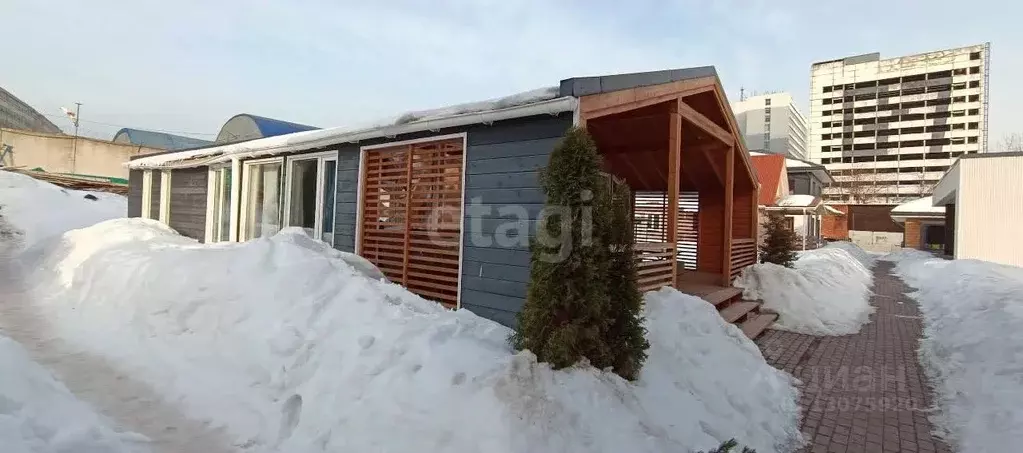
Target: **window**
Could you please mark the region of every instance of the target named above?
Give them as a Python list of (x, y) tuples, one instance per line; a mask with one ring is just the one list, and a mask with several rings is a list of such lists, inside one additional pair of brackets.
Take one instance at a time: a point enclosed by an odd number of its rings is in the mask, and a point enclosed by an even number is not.
[(959, 68), (954, 70), (954, 75), (964, 75), (967, 73), (967, 69), (965, 68)]
[(951, 103), (951, 99), (949, 98), (944, 98), (940, 99), (935, 99), (926, 101), (927, 106), (947, 105)]
[(950, 91), (951, 89), (951, 85), (949, 84), (944, 84), (940, 85), (936, 85), (926, 87), (926, 92), (931, 93), (935, 92), (939, 92)]
[(904, 76), (900, 79), (903, 83), (910, 82), (921, 81), (926, 79), (926, 74), (917, 74), (919, 75)]
[(891, 116), (878, 117), (877, 119), (877, 123), (882, 123), (895, 122), (899, 121), (899, 116), (897, 115), (893, 115)]
[(872, 92), (870, 93), (858, 94), (854, 96), (854, 100), (856, 101), (867, 100), (875, 99), (877, 97), (876, 93)]
[(979, 95), (971, 95), (968, 97), (968, 101), (971, 102), (975, 102), (979, 101)]
[(900, 131), (899, 129), (885, 129), (881, 130), (878, 130), (877, 135), (880, 136), (886, 136), (897, 135), (901, 132)]
[(884, 98), (895, 97), (900, 95), (900, 91), (898, 90), (893, 90), (895, 91), (891, 91), (879, 92), (877, 95), (878, 98)]
[(979, 113), (979, 109), (969, 109), (968, 111), (968, 115), (978, 115)]
[(832, 99), (828, 98), (824, 99), (823, 98), (822, 102), (824, 105), (828, 105), (832, 103)]
[(968, 124), (968, 129), (970, 130), (974, 130), (978, 129), (978, 125), (979, 126), (977, 122), (971, 122), (969, 123)]
[(976, 74), (980, 73), (980, 67), (978, 66), (974, 66), (969, 69), (970, 74)]
[(908, 114), (902, 115), (900, 119), (903, 121), (910, 121), (921, 120), (925, 119), (925, 114), (921, 113), (917, 114)]
[(764, 101), (765, 106), (770, 106), (771, 104), (771, 99), (769, 98), (765, 98), (765, 103)]
[(927, 126), (926, 128), (926, 132), (942, 132), (949, 131), (950, 129), (950, 125), (944, 124), (946, 125), (937, 125)]
[(871, 130), (866, 130), (868, 131), (857, 131), (853, 133), (854, 137), (874, 137), (875, 135), (875, 131)]
[(965, 116), (965, 110), (955, 110), (950, 112), (952, 117), (958, 117)]
[(284, 212), (285, 226), (295, 226), (303, 228), (311, 237), (333, 244), (334, 209), (334, 196), (336, 192), (337, 152), (328, 152), (295, 156), (287, 158), (287, 173), (284, 204)]
[(981, 57), (981, 52), (977, 51), (979, 52), (974, 52), (970, 53), (970, 60), (979, 60)]
[(942, 138), (944, 139), (932, 139), (926, 140), (925, 145), (928, 146), (941, 146), (950, 144), (950, 139), (946, 138)]
[(251, 161), (243, 163), (241, 213), (239, 237), (242, 241), (260, 237), (271, 236), (281, 230), (281, 220), (283, 197), (282, 189), (283, 181), (283, 159), (279, 158)]
[(966, 88), (966, 82), (959, 82), (952, 84), (952, 86), (953, 90), (964, 89)]
[(958, 137), (954, 138), (951, 138), (949, 143), (955, 145), (960, 144), (965, 144), (966, 142), (965, 138), (963, 137)]
[(951, 127), (952, 130), (965, 130), (965, 124), (963, 123), (958, 123), (956, 124), (952, 124)]
[(903, 128), (901, 129), (901, 133), (906, 134), (923, 133), (924, 131), (924, 127), (906, 127), (908, 128)]
[(830, 140), (831, 138), (831, 134), (822, 134), (821, 140)]
[(829, 121), (824, 121), (826, 122), (822, 122), (821, 125), (822, 128), (826, 128), (831, 127), (832, 123)]
[(924, 107), (925, 105), (925, 101), (915, 101), (911, 102), (904, 102), (901, 104), (901, 108), (906, 109)]
[(886, 149), (897, 148), (898, 146), (898, 142), (881, 142), (876, 144), (877, 149)]
[(831, 87), (833, 86), (827, 86), (823, 87), (823, 92), (826, 93), (831, 92), (833, 88)]
[(874, 112), (878, 109), (877, 108), (876, 106), (867, 106), (863, 107), (859, 107), (854, 109), (854, 113), (865, 113)]
[(233, 181), (231, 166), (214, 167), (209, 170), (208, 177), (206, 243), (221, 242), (232, 240), (231, 233), (231, 214), (233, 210), (231, 193)]
[(875, 118), (858, 118), (860, 119), (855, 119), (853, 122), (854, 125), (864, 125), (875, 124)]
[(908, 141), (905, 141), (901, 142), (900, 147), (905, 148), (912, 147), (916, 147), (923, 146), (924, 144), (923, 140), (912, 140)]
[(967, 138), (967, 142), (971, 144), (975, 144), (978, 143), (978, 137), (974, 136), (975, 137), (969, 137)]
[(900, 83), (900, 79), (897, 77), (894, 78), (882, 79), (878, 81), (878, 86), (885, 85), (889, 85), (896, 84)]
[(951, 117), (950, 112), (945, 111), (947, 112), (939, 112), (927, 113), (925, 118), (929, 119), (946, 118)]
[(845, 96), (843, 99), (844, 102), (852, 102), (854, 99), (854, 97), (852, 96)]
[(876, 87), (878, 83), (876, 82), (878, 81), (866, 81), (864, 82), (860, 82), (855, 84), (855, 88), (860, 89), (858, 88), (863, 88)]
[(946, 71), (941, 71), (933, 72), (928, 74), (928, 79), (946, 78), (952, 76), (952, 71), (950, 70), (944, 70)]
[(902, 96), (921, 94), (925, 92), (925, 88), (923, 87), (919, 87), (917, 88), (911, 88), (903, 89), (901, 92)]
[(970, 81), (968, 85), (969, 88), (976, 88), (980, 87), (980, 81)]
[(957, 103), (964, 102), (966, 101), (966, 97), (964, 96), (958, 96), (952, 98), (952, 102)]

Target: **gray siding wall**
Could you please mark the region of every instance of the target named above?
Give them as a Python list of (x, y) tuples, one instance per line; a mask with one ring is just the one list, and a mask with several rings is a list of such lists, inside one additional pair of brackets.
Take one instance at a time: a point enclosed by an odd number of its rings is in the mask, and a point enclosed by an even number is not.
[[(470, 130), (467, 138), (466, 167), (466, 209), (464, 213), (461, 303), (462, 307), (508, 326), (514, 326), (516, 315), (524, 303), (529, 279), (529, 260), (528, 239), (535, 234), (537, 217), (546, 200), (539, 185), (538, 170), (546, 166), (551, 152), (573, 122), (570, 113), (555, 117), (539, 117)], [(521, 218), (522, 213), (529, 216), (525, 219)]]
[(200, 241), (204, 241), (206, 220), (208, 168), (204, 167), (173, 170), (170, 179), (170, 199), (169, 226), (183, 235)]
[(154, 219), (159, 219), (160, 210), (159, 209), (162, 179), (162, 171), (158, 170), (154, 170), (152, 173), (151, 196), (151, 200), (150, 217)]
[(142, 193), (142, 188), (143, 172), (140, 170), (129, 170), (129, 181), (127, 217), (141, 217)]
[[(488, 125), (475, 125), (463, 128), (451, 128), (373, 140), (337, 147), (339, 155), (338, 167), (336, 228), (334, 248), (354, 253), (356, 240), (355, 233), (359, 200), (358, 195), (360, 147), (449, 134), (467, 132), (466, 166), (466, 209), (464, 213), (461, 302), (463, 307), (479, 315), (509, 326), (514, 326), (516, 314), (524, 303), (529, 275), (528, 237), (535, 233), (535, 218), (546, 201), (537, 178), (537, 171), (546, 165), (550, 152), (572, 124), (572, 115), (566, 112), (558, 116), (541, 116), (504, 121)], [(523, 210), (530, 216), (522, 225), (526, 237), (516, 236), (513, 212)], [(499, 228), (510, 233), (501, 235), (503, 241), (499, 244), (494, 237)]]
[(360, 145), (352, 144), (338, 149), (338, 167), (335, 221), (335, 228), (334, 247), (340, 251), (355, 253), (355, 231), (357, 219), (359, 171)]

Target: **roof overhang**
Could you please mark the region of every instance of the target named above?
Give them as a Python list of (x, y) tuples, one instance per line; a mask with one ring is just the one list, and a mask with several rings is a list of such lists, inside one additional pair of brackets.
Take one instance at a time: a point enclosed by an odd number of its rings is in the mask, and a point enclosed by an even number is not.
[(941, 206), (955, 203), (956, 198), (956, 194), (958, 190), (960, 181), (960, 160), (956, 161), (950, 169), (943, 176), (935, 186), (932, 192), (932, 202), (933, 206)]
[(252, 158), (317, 149), (345, 143), (355, 143), (367, 140), (425, 131), (436, 131), (447, 128), (480, 124), (538, 115), (554, 115), (575, 110), (578, 103), (575, 97), (558, 97), (550, 99), (498, 109), (441, 116), (428, 116), (416, 121), (399, 124), (389, 124), (359, 128), (336, 128), (306, 131), (230, 144), (145, 157), (129, 161), (126, 166), (133, 169), (176, 168), (199, 167), (229, 161), (236, 158)]

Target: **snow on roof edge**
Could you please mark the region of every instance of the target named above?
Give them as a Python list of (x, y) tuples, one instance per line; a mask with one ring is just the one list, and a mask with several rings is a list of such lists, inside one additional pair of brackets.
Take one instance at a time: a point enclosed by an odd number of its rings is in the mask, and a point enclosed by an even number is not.
[(547, 87), (489, 100), (459, 104), (436, 109), (407, 112), (398, 116), (376, 121), (359, 126), (347, 126), (299, 132), (237, 143), (140, 158), (124, 164), (131, 169), (162, 168), (183, 168), (207, 165), (236, 158), (252, 158), (369, 139), (448, 127), (460, 126), (527, 116), (544, 113), (551, 114), (574, 110), (577, 100), (571, 96), (558, 97), (560, 87)]
[(891, 215), (896, 216), (896, 215), (904, 217), (908, 215), (916, 214), (933, 215), (945, 215), (945, 206), (933, 206), (932, 196), (928, 196), (909, 201), (899, 205), (892, 209)]

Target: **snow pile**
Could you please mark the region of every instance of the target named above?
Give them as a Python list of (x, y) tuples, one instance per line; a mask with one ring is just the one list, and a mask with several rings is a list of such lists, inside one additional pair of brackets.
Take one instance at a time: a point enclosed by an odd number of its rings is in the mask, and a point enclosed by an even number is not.
[[(60, 234), (68, 230), (91, 225), (105, 220), (127, 216), (127, 202), (125, 197), (115, 194), (70, 190), (14, 172), (0, 171), (0, 242), (12, 243), (12, 238), (27, 247), (43, 238)], [(84, 198), (91, 194), (96, 200)]]
[(959, 451), (970, 453), (1018, 451), (1023, 442), (1023, 268), (972, 260), (947, 261), (919, 251), (904, 251), (883, 258), (897, 262), (896, 271), (909, 286), (919, 289), (912, 295), (919, 303), (924, 320), (924, 335), (920, 349), (920, 359), (936, 391), (935, 404), (939, 411), (934, 420), (959, 447)]
[(135, 452), (146, 451), (141, 445), (147, 440), (139, 435), (118, 433), (111, 428), (109, 421), (98, 415), (88, 406), (79, 400), (47, 371), (31, 359), (25, 350), (16, 342), (0, 334), (0, 421), (0, 444), (5, 452), (15, 453), (72, 452)]
[(827, 244), (825, 248), (839, 249), (847, 252), (868, 269), (873, 267), (879, 255), (868, 252), (862, 248), (851, 242), (847, 241), (835, 241)]
[(829, 246), (820, 249), (802, 252), (792, 268), (769, 263), (756, 264), (745, 269), (732, 285), (744, 290), (743, 295), (746, 299), (763, 301), (763, 308), (775, 311), (780, 315), (773, 327), (811, 335), (843, 335), (856, 333), (867, 323), (875, 308), (868, 303), (874, 278), (866, 265), (843, 246)]
[(244, 451), (616, 452), (703, 451), (733, 437), (763, 453), (789, 450), (799, 443), (797, 393), (790, 376), (767, 365), (755, 345), (702, 300), (670, 290), (646, 294), (650, 355), (640, 380), (631, 384), (611, 373), (584, 366), (554, 372), (527, 352), (516, 354), (508, 348), (508, 329), (465, 310), (449, 311), (384, 281), (371, 279), (346, 264), (340, 254), (296, 229), (240, 244), (199, 245), (156, 222), (139, 219), (119, 219), (72, 232), (27, 251), (22, 258), (26, 269), (36, 270), (31, 281), (40, 311), (52, 320), (55, 334), (93, 354), (102, 355), (127, 373), (149, 385), (188, 416), (221, 429)]

